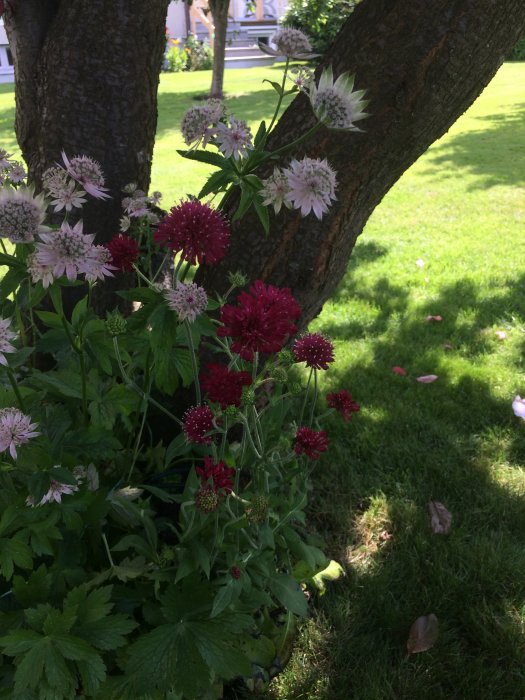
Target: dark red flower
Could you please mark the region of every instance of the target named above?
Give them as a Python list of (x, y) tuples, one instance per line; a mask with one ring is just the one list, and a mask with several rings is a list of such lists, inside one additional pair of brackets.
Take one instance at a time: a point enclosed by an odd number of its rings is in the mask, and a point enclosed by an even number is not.
[(138, 259), (140, 252), (138, 242), (129, 236), (120, 234), (114, 237), (106, 246), (111, 255), (112, 262), (120, 271), (133, 271), (133, 265)]
[(308, 427), (303, 426), (298, 429), (295, 437), (296, 441), (294, 447), (295, 452), (299, 455), (304, 453), (313, 460), (318, 459), (323, 451), (324, 453), (328, 448), (329, 441), (325, 430), (315, 431)]
[(340, 390), (342, 391), (331, 393), (326, 395), (326, 400), (329, 407), (337, 410), (345, 421), (350, 421), (352, 413), (358, 412), (360, 409), (360, 405), (354, 401), (351, 394), (346, 390)]
[(230, 569), (230, 573), (231, 577), (237, 580), (240, 579), (241, 575), (241, 569), (237, 566), (232, 566)]
[(319, 333), (308, 333), (297, 339), (294, 343), (292, 349), (295, 359), (300, 362), (304, 361), (308, 367), (325, 370), (328, 369), (328, 364), (334, 360), (334, 348), (332, 343)]
[(213, 414), (211, 410), (208, 406), (195, 406), (187, 410), (183, 417), (183, 429), (189, 442), (207, 444), (212, 444), (212, 437), (205, 435), (213, 429)]
[(196, 200), (190, 200), (173, 207), (168, 215), (160, 222), (154, 235), (154, 241), (163, 247), (168, 247), (175, 253), (180, 252), (183, 259), (193, 264), (215, 264), (223, 258), (229, 244), (230, 228), (228, 223), (221, 213)]
[(222, 489), (229, 494), (233, 489), (233, 477), (235, 473), (235, 469), (226, 466), (224, 462), (220, 461), (216, 464), (213, 463), (213, 459), (210, 456), (204, 457), (204, 468), (196, 468), (196, 472), (200, 479), (202, 489), (210, 485), (216, 493)]
[(298, 318), (301, 312), (299, 306), (288, 288), (278, 288), (271, 285), (266, 285), (258, 279), (250, 289), (249, 293), (242, 291), (238, 298), (238, 306), (227, 305), (222, 307), (220, 320), (224, 324), (217, 332), (220, 337), (227, 336), (233, 338), (232, 349), (240, 355), (244, 360), (251, 360), (255, 351), (265, 353), (278, 352), (283, 346), (288, 336), (296, 332), (296, 327), (292, 321)]
[(207, 375), (200, 377), (201, 387), (207, 392), (209, 400), (220, 404), (223, 410), (228, 406), (240, 406), (243, 387), (252, 384), (252, 379), (250, 373), (245, 371), (231, 371), (226, 366), (212, 363), (207, 365)]

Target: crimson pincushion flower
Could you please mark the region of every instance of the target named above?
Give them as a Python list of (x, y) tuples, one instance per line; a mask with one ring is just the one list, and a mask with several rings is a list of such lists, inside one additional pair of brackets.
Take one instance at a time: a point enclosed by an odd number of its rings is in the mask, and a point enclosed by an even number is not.
[(206, 444), (212, 444), (212, 437), (206, 435), (214, 428), (213, 421), (213, 413), (209, 407), (200, 405), (189, 408), (185, 413), (183, 417), (183, 428), (187, 438), (188, 442)]
[(183, 259), (192, 264), (215, 264), (223, 258), (229, 244), (230, 228), (228, 223), (221, 213), (196, 200), (187, 200), (173, 207), (168, 215), (160, 222), (154, 235), (154, 241), (162, 247), (169, 247), (175, 254), (180, 252)]
[(309, 368), (328, 370), (328, 364), (334, 360), (333, 348), (333, 344), (327, 339), (319, 333), (308, 333), (297, 339), (293, 345), (292, 349), (295, 359), (299, 362), (304, 361)]
[(114, 237), (106, 246), (111, 255), (113, 264), (121, 271), (133, 271), (133, 265), (138, 259), (140, 252), (139, 246), (136, 240), (127, 235), (120, 234)]
[(226, 466), (225, 461), (220, 461), (214, 465), (213, 459), (210, 456), (204, 457), (204, 468), (196, 468), (196, 472), (200, 479), (201, 483), (201, 487), (211, 486), (216, 493), (222, 489), (227, 493), (231, 493), (233, 489), (233, 477), (235, 473), (235, 469)]
[(280, 288), (270, 285), (265, 285), (262, 281), (256, 280), (248, 292), (240, 292), (237, 306), (228, 305), (222, 306), (220, 320), (224, 325), (217, 330), (218, 337), (229, 337), (233, 339), (232, 350), (240, 355), (244, 360), (252, 360), (254, 352), (272, 353), (281, 350), (287, 338), (297, 331), (293, 321), (299, 317), (301, 312), (300, 307), (288, 288)]
[(240, 406), (243, 387), (248, 386), (253, 382), (250, 373), (246, 371), (235, 371), (229, 370), (226, 366), (213, 363), (207, 364), (207, 374), (201, 377), (200, 382), (203, 389), (207, 392), (209, 400), (219, 404), (223, 410), (228, 406)]
[(318, 459), (322, 453), (328, 449), (329, 441), (325, 430), (317, 431), (305, 426), (300, 426), (296, 432), (294, 450), (299, 455), (304, 453), (312, 460)]
[(352, 413), (358, 412), (360, 409), (360, 405), (354, 401), (352, 395), (346, 390), (341, 390), (338, 392), (334, 392), (326, 395), (326, 400), (329, 407), (337, 410), (345, 421), (350, 421)]

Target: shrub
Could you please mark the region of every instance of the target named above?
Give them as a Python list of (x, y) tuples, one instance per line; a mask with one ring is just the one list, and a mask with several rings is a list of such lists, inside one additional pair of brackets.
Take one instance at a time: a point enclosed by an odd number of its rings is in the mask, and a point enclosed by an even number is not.
[(510, 55), (508, 60), (515, 61), (525, 61), (525, 35), (517, 43), (513, 49)]
[(333, 42), (340, 29), (342, 24), (352, 12), (360, 0), (291, 0), (286, 13), (281, 21), (283, 25), (298, 29), (308, 34), (314, 51), (321, 54), (325, 53)]
[(188, 64), (187, 69), (191, 71), (204, 70), (210, 70), (213, 66), (213, 52), (211, 47), (205, 42), (198, 39), (193, 35), (189, 34), (185, 43), (185, 50), (188, 56)]
[(169, 72), (180, 72), (188, 69), (188, 55), (184, 48), (179, 47), (180, 41), (178, 40), (171, 40), (171, 44), (167, 50), (165, 57), (166, 70)]

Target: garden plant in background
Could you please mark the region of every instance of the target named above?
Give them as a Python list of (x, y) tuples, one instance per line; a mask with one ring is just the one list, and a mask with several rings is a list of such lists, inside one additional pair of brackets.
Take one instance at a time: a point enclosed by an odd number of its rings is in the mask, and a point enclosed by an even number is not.
[[(191, 280), (195, 266), (217, 265), (229, 247), (230, 227), (220, 207), (232, 187), (243, 192), (236, 219), (253, 206), (267, 231), (270, 224), (266, 206), (293, 207), (321, 219), (336, 196), (336, 173), (325, 159), (303, 157), (260, 181), (253, 170), (288, 151), (265, 152), (266, 139), (277, 119), (284, 95), (302, 90), (308, 93), (318, 122), (304, 139), (320, 126), (352, 130), (365, 115), (363, 97), (348, 76), (325, 71), (316, 86), (301, 70), (287, 87), (289, 61), (309, 44), (296, 30), (284, 30), (275, 42), (287, 59), (282, 84), (273, 84), (279, 100), (269, 127), (262, 123), (253, 142), (249, 128), (215, 100), (189, 109), (182, 122), (183, 135), (192, 149), (182, 155), (217, 167), (197, 198), (184, 199), (160, 219), (158, 191), (148, 195), (131, 183), (123, 194), (121, 230), (106, 247), (94, 244), (94, 233), (83, 230), (82, 207), (89, 198), (108, 199), (100, 165), (87, 155), (63, 154), (45, 173), (42, 194), (24, 184), (21, 166), (1, 153), (0, 262), (8, 270), (0, 283), (0, 369), (5, 380), (0, 390), (0, 650), (0, 697), (19, 698), (219, 698), (225, 681), (237, 679), (250, 688), (265, 682), (281, 667), (283, 650), (299, 618), (308, 614), (307, 593), (342, 572), (324, 553), (320, 539), (308, 531), (304, 515), (311, 473), (330, 446), (322, 416), (335, 411), (347, 422), (359, 408), (347, 388), (319, 397), (317, 373), (327, 371), (334, 360), (332, 341), (317, 332), (294, 337), (300, 309), (290, 290), (255, 280), (250, 285), (241, 273), (231, 275), (228, 293), (215, 300)], [(104, 319), (97, 317), (91, 305), (93, 287), (109, 276), (128, 274), (130, 288), (120, 293), (135, 309), (126, 319), (115, 309)], [(86, 291), (69, 315), (64, 310), (62, 292), (73, 286)], [(187, 409), (178, 416), (175, 393), (190, 395)], [(305, 387), (294, 364), (307, 368)], [(215, 146), (217, 153), (196, 148), (199, 144)], [(219, 199), (215, 209), (205, 198)]]

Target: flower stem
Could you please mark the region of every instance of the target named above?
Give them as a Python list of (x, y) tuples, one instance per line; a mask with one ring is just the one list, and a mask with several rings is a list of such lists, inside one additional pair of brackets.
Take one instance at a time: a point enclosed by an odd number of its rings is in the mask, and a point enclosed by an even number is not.
[(276, 120), (282, 103), (285, 85), (290, 59), (291, 58), (287, 57), (282, 80), (281, 87), (281, 91), (276, 108), (269, 127), (266, 133), (267, 136), (271, 131), (274, 124)]
[(312, 426), (315, 408), (316, 406), (318, 393), (317, 370), (313, 367), (314, 385), (314, 392), (313, 399), (311, 407), (309, 425)]
[(194, 378), (195, 389), (196, 397), (196, 401), (197, 405), (201, 405), (201, 395), (196, 354), (192, 336), (191, 329), (189, 322), (185, 319), (184, 324), (191, 356), (192, 366)]
[(9, 381), (12, 387), (14, 392), (21, 411), (26, 414), (26, 408), (15, 377), (13, 372), (10, 367), (6, 367)]
[(299, 423), (299, 425), (301, 425), (303, 420), (304, 413), (306, 406), (309, 390), (313, 372), (313, 367), (310, 371), (308, 379), (302, 406), (300, 414)]

